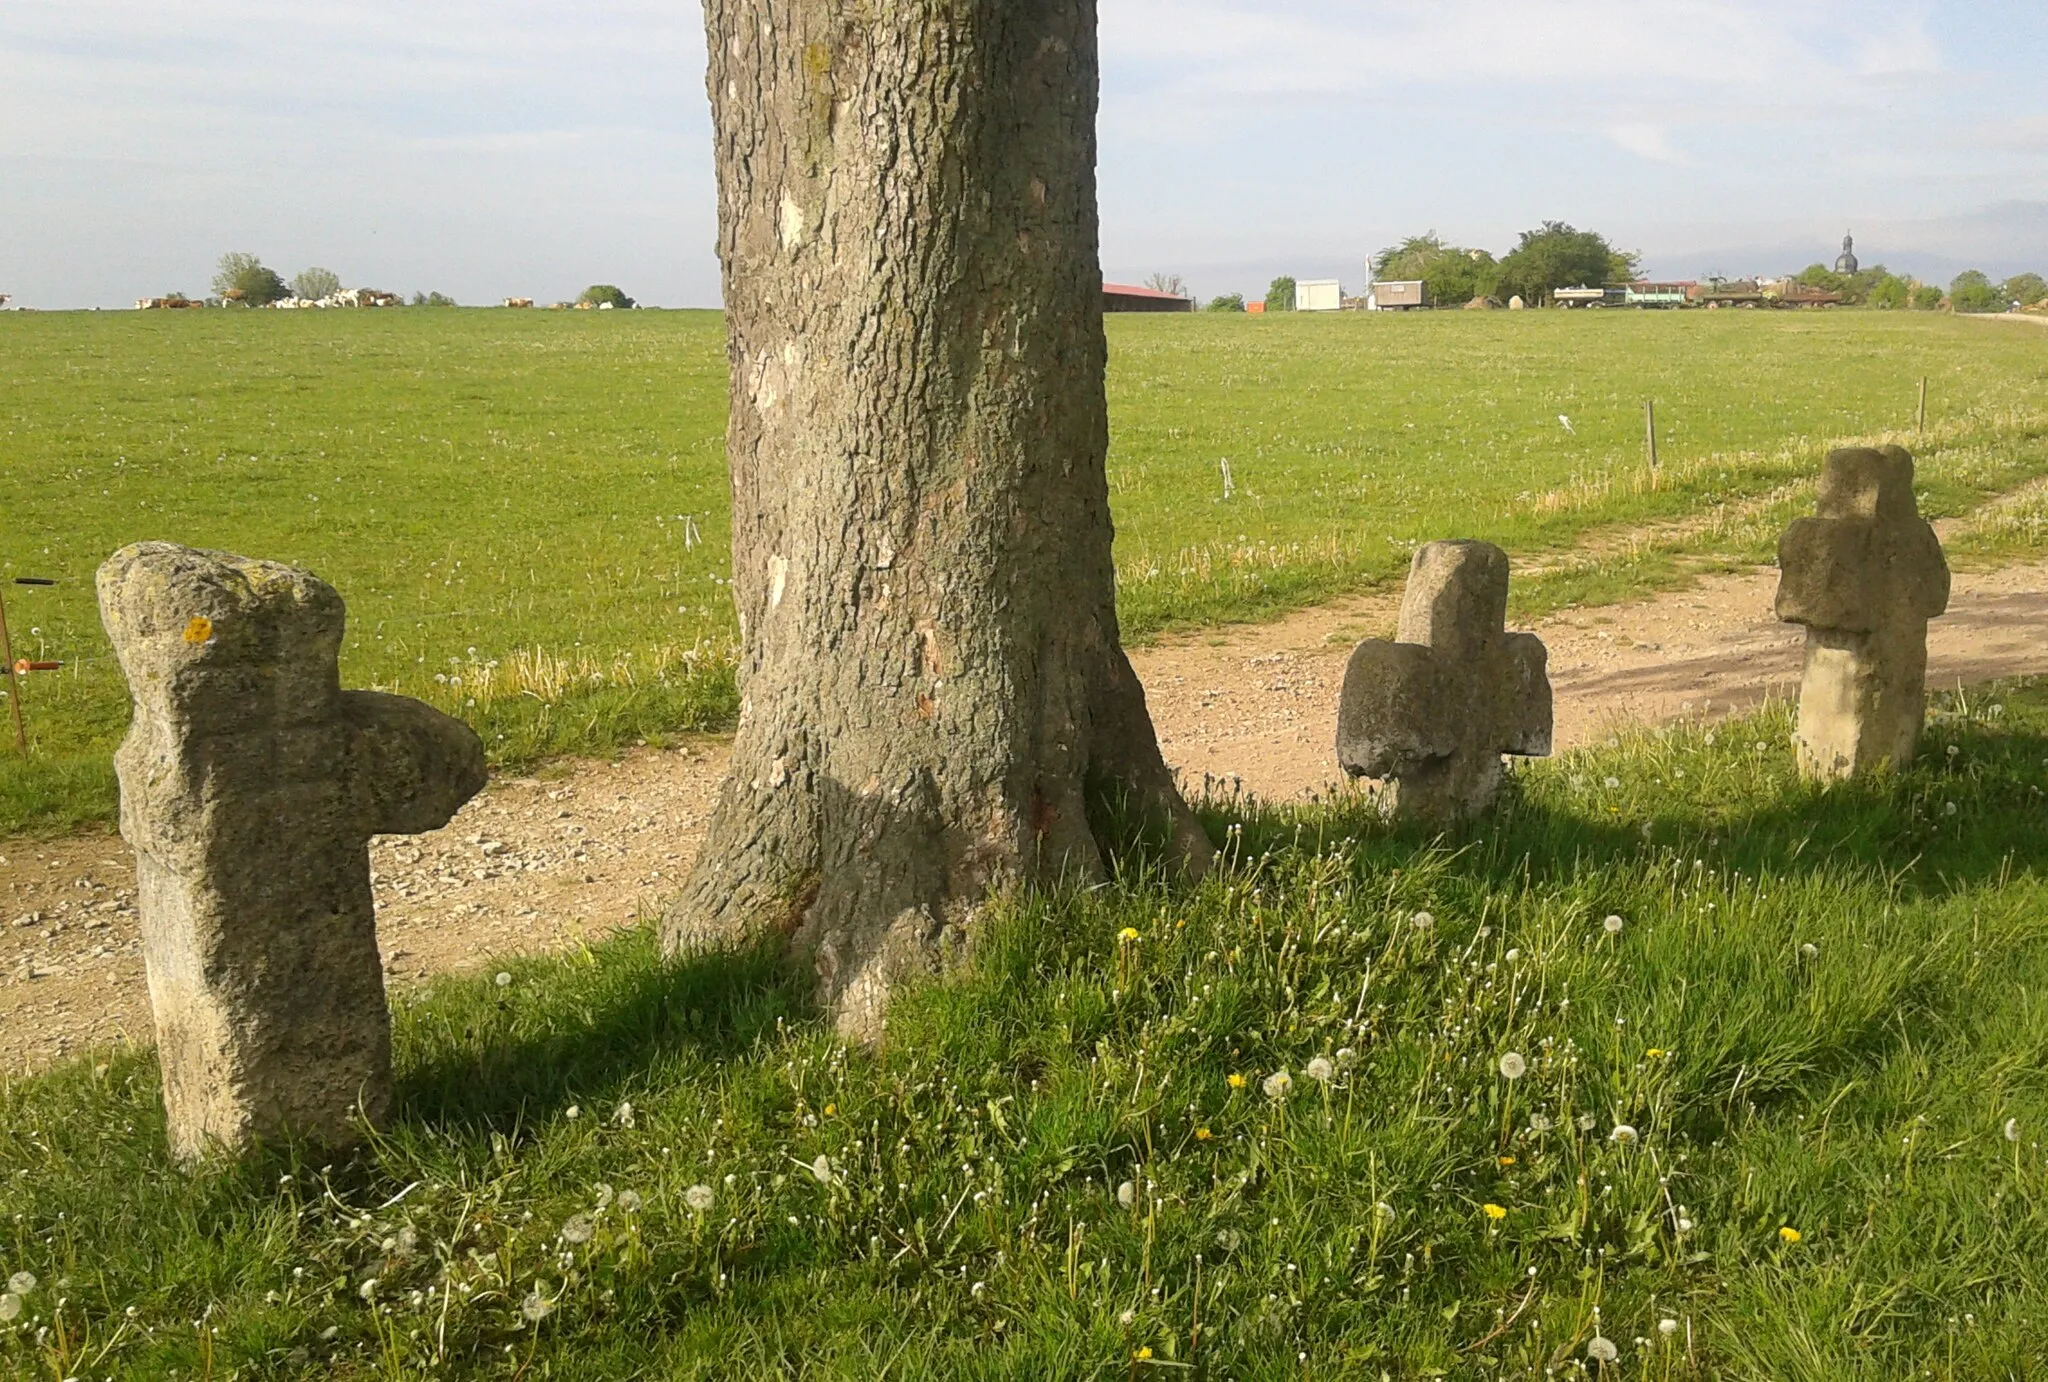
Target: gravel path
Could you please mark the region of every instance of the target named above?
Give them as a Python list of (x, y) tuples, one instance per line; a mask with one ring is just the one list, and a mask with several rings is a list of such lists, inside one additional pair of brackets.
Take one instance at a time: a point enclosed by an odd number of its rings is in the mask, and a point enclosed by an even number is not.
[[(438, 972), (484, 968), (496, 955), (568, 947), (649, 918), (694, 857), (726, 760), (726, 744), (708, 738), (665, 751), (639, 750), (614, 763), (572, 762), (543, 777), (497, 780), (440, 832), (375, 840), (371, 860), (388, 978), (399, 991)], [(1331, 744), (1344, 663), (1357, 638), (1391, 633), (1397, 602), (1389, 597), (1338, 602), (1277, 621), (1163, 643), (1134, 653), (1168, 759), (1195, 790), (1207, 779), (1233, 779), (1269, 799), (1312, 798), (1338, 783)], [(150, 1039), (147, 994), (136, 929), (132, 863), (119, 838), (100, 834), (50, 842), (0, 841), (0, 1070), (34, 1069), (97, 1045)], [(1691, 589), (1631, 605), (1564, 613), (1536, 626), (1549, 647), (1560, 750), (1606, 733), (1612, 723), (1734, 713), (1795, 687), (1803, 633), (1771, 617), (1774, 571), (1707, 578)], [(2048, 562), (1958, 575), (1949, 613), (1930, 628), (1930, 685), (2048, 671)]]

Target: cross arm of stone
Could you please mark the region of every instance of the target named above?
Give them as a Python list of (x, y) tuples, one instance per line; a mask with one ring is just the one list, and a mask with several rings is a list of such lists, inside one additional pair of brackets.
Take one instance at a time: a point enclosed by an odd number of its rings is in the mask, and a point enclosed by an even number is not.
[(371, 691), (344, 691), (340, 697), (341, 718), (354, 729), (350, 741), (354, 759), (347, 775), (360, 789), (364, 825), (368, 834), (422, 833), (444, 827), (460, 807), (484, 787), (487, 777), (483, 746), (469, 726), (412, 698)]
[(1552, 753), (1554, 720), (1552, 691), (1547, 674), (1547, 649), (1538, 636), (1523, 632), (1503, 633), (1496, 655), (1498, 662), (1489, 683), (1499, 688), (1494, 720), (1502, 729), (1501, 752), (1516, 756), (1543, 757)]
[(1778, 554), (1780, 582), (1774, 605), (1779, 619), (1811, 627), (1871, 634), (1895, 619), (1930, 620), (1946, 611), (1951, 579), (1936, 533), (1919, 514), (1913, 492), (1913, 460), (1902, 447), (1879, 448), (1841, 448), (1828, 455), (1818, 487), (1818, 514), (1793, 521), (1781, 537)]
[(1457, 751), (1461, 740), (1451, 674), (1435, 648), (1374, 638), (1359, 643), (1347, 663), (1341, 695), (1337, 745), (1340, 766), (1352, 777), (1390, 778), (1409, 772), (1432, 760), (1447, 758)]
[(1932, 525), (1916, 517), (1888, 522), (1851, 518), (1805, 517), (1792, 521), (1780, 539), (1778, 554), (1780, 581), (1774, 605), (1778, 619), (1811, 627), (1869, 633), (1900, 614), (1923, 621), (1939, 617), (1946, 609), (1952, 580)]

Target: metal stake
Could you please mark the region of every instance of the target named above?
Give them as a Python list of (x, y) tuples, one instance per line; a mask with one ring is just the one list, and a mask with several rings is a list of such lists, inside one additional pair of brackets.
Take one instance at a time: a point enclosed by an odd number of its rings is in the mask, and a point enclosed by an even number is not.
[[(5, 614), (4, 598), (0, 598), (0, 659), (4, 659), (8, 682), (8, 693), (18, 751), (25, 760), (29, 755), (21, 706), (21, 668), (17, 666), (11, 647), (11, 640)], [(19, 577), (14, 579), (14, 584), (32, 586), (53, 586), (55, 582), (47, 578)]]
[(16, 670), (5, 613), (4, 598), (0, 598), (0, 659), (4, 659), (8, 680), (8, 693), (18, 752), (24, 760), (29, 756), (21, 706), (21, 679)]
[(1645, 402), (1645, 422), (1648, 463), (1653, 471), (1659, 466), (1655, 425), (1654, 400)]

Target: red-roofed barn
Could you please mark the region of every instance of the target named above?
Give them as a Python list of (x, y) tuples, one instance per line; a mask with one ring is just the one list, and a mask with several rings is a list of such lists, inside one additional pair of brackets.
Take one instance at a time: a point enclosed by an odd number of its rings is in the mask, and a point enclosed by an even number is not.
[(1104, 312), (1190, 312), (1194, 310), (1193, 299), (1140, 286), (1115, 284), (1104, 282)]

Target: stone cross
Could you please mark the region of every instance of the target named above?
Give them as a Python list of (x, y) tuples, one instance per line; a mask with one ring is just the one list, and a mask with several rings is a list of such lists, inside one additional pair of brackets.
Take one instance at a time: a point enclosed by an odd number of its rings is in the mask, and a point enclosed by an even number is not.
[(356, 1113), (374, 1124), (391, 1100), (390, 1027), (375, 931), (367, 845), (373, 833), (419, 833), (442, 826), (486, 782), (482, 743), (466, 725), (408, 697), (340, 689), (337, 661), (346, 612), (337, 591), (305, 572), (279, 564), (163, 543), (142, 543), (118, 550), (97, 573), (99, 607), (133, 698), (133, 723), (114, 760), (121, 785), (121, 829), (136, 854), (139, 910), (171, 1144), (183, 1158), (290, 1133), (331, 1148), (354, 1141)]
[(1776, 611), (1779, 619), (1807, 626), (1796, 741), (1801, 775), (1822, 781), (1849, 777), (1886, 763), (1901, 768), (1914, 758), (1925, 715), (1926, 627), (1946, 609), (1951, 578), (1936, 534), (1919, 515), (1913, 491), (1914, 460), (1902, 447), (1838, 449), (1828, 455), (1819, 486), (1818, 516), (1794, 521), (1780, 539)]
[(1391, 779), (1390, 806), (1397, 815), (1445, 824), (1483, 812), (1496, 798), (1503, 775), (1502, 753), (1541, 757), (1551, 753), (1552, 707), (1545, 646), (1535, 635), (1504, 632), (1509, 573), (1507, 555), (1492, 543), (1444, 540), (1419, 547), (1412, 560), (1395, 641), (1371, 640), (1360, 643), (1349, 660), (1341, 694), (1337, 738), (1339, 762), (1350, 776)]

